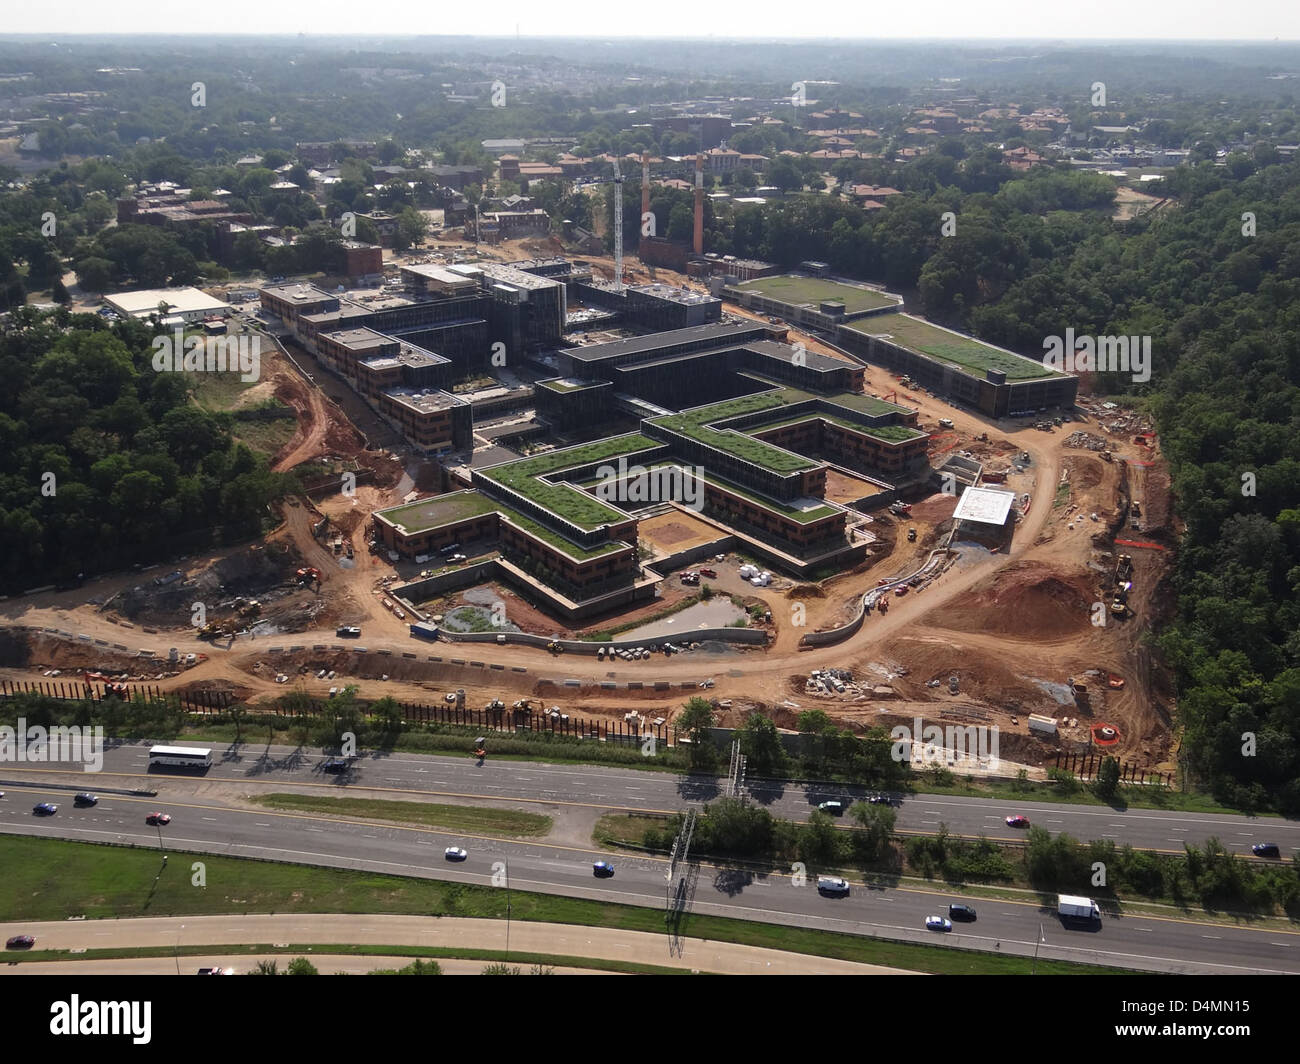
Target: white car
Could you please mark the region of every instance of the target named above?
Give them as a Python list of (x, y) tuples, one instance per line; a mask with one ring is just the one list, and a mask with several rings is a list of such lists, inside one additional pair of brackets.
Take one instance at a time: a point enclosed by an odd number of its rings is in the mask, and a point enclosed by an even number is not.
[(945, 932), (951, 931), (952, 927), (951, 921), (944, 917), (936, 915), (927, 916), (925, 923), (926, 929)]
[(445, 702), (450, 704), (455, 703), (457, 699), (457, 695), (452, 692), (447, 692), (444, 697)]
[(449, 847), (444, 850), (444, 855), (447, 860), (456, 861), (463, 861), (467, 859), (469, 853), (464, 848), (456, 847)]

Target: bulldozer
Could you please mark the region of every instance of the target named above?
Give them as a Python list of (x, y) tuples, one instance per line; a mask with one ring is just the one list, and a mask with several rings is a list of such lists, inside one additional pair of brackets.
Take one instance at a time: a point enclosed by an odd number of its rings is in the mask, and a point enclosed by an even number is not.
[(222, 628), (220, 624), (216, 622), (208, 622), (199, 628), (197, 635), (198, 639), (211, 639), (219, 637), (222, 633)]

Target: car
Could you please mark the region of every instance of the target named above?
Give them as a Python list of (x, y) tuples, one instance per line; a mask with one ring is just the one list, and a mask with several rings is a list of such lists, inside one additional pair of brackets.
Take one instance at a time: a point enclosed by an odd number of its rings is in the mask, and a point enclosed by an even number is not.
[(892, 799), (886, 795), (873, 795), (868, 798), (868, 802), (871, 804), (875, 804), (892, 805)]
[(1030, 826), (1028, 818), (1022, 815), (1013, 815), (1005, 818), (1005, 822), (1008, 826), (1018, 828)]
[(57, 811), (58, 807), (55, 803), (43, 802), (33, 806), (33, 813), (40, 816), (49, 815), (54, 815)]
[(146, 818), (146, 824), (156, 826), (164, 826), (170, 823), (171, 819), (170, 815), (160, 812), (152, 812)]
[(837, 800), (829, 800), (819, 803), (818, 810), (832, 815), (841, 815), (844, 811), (844, 803)]
[(31, 949), (34, 945), (35, 940), (33, 936), (27, 935), (17, 935), (9, 938), (6, 942), (6, 949)]
[(951, 931), (952, 927), (950, 920), (941, 916), (935, 915), (931, 915), (926, 918), (925, 925), (927, 929), (932, 930), (946, 932)]
[(1281, 857), (1279, 845), (1275, 843), (1257, 843), (1252, 846), (1252, 851), (1256, 856), (1277, 858)]
[(449, 847), (444, 850), (444, 855), (447, 860), (456, 861), (463, 861), (467, 859), (469, 853), (464, 848), (458, 847)]
[(601, 860), (593, 863), (593, 874), (597, 877), (607, 878), (614, 876), (614, 866), (609, 862)]
[(235, 974), (233, 968), (210, 967), (198, 968), (196, 974), (201, 975), (231, 975)]
[(832, 876), (818, 876), (817, 887), (819, 893), (840, 896), (844, 896), (850, 893), (849, 884), (843, 878)]
[(359, 638), (363, 632), (359, 626), (343, 626), (336, 629), (336, 637), (343, 638)]
[(700, 576), (713, 579), (717, 578), (717, 571), (711, 568), (701, 568), (699, 571)]
[(74, 796), (74, 806), (81, 807), (88, 807), (95, 806), (99, 800), (97, 796), (89, 793), (79, 793)]
[(445, 702), (449, 704), (455, 703), (457, 701), (457, 697), (456, 693), (452, 692), (447, 692), (444, 697)]
[(335, 774), (347, 772), (350, 766), (348, 759), (331, 757), (322, 763), (321, 768), (323, 772)]
[(949, 905), (948, 909), (949, 915), (952, 919), (960, 920), (969, 922), (977, 920), (976, 910), (972, 907), (965, 904), (955, 903)]

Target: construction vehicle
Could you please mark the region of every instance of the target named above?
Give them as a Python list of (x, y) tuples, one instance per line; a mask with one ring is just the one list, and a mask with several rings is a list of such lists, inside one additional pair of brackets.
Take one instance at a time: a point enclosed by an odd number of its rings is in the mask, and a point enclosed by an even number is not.
[(883, 595), (879, 600), (877, 608), (879, 612), (883, 614), (887, 613), (889, 608), (889, 599)]
[(948, 418), (941, 418), (937, 420), (940, 427), (946, 429), (952, 429), (954, 426), (954, 422)]
[(909, 514), (912, 508), (911, 505), (898, 501), (890, 504), (889, 512), (897, 516), (901, 516)]
[(1131, 514), (1133, 517), (1141, 517), (1141, 504), (1137, 501), (1133, 501), (1130, 508)]
[(494, 698), (489, 702), (485, 708), (485, 711), (491, 713), (498, 713), (504, 711), (505, 707), (504, 703), (499, 698)]
[(909, 528), (907, 537), (909, 542), (916, 542), (917, 538), (917, 529), (913, 527), (914, 528)]
[(554, 654), (560, 654), (564, 653), (564, 646), (559, 642), (554, 640), (547, 643), (547, 650)]
[(512, 708), (516, 713), (527, 713), (532, 711), (535, 704), (540, 711), (543, 704), (541, 700), (529, 698), (521, 698), (514, 702)]
[(1101, 459), (1108, 463), (1112, 462), (1113, 458), (1111, 450), (1103, 450), (1100, 454)]
[(1110, 609), (1112, 614), (1121, 617), (1125, 616), (1130, 612), (1127, 603), (1128, 592), (1131, 587), (1131, 583), (1125, 583), (1120, 585), (1113, 597)]
[(317, 568), (313, 567), (301, 567), (296, 572), (296, 578), (298, 583), (302, 585), (321, 581), (322, 577), (321, 571)]
[(989, 437), (987, 433), (982, 433), (978, 435), (977, 440), (980, 442), (989, 442)]
[(1132, 575), (1133, 566), (1131, 556), (1127, 554), (1121, 554), (1118, 559), (1115, 576), (1115, 581), (1117, 585), (1122, 585), (1129, 582)]
[(222, 628), (220, 624), (216, 622), (208, 622), (199, 628), (197, 635), (198, 639), (210, 639), (219, 637), (222, 633)]

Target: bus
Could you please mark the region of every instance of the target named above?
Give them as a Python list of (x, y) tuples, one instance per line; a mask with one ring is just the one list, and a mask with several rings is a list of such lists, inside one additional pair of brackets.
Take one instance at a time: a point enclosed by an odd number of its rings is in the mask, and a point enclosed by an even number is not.
[(210, 749), (181, 747), (155, 746), (149, 750), (149, 767), (162, 766), (206, 769), (212, 766), (212, 753)]

